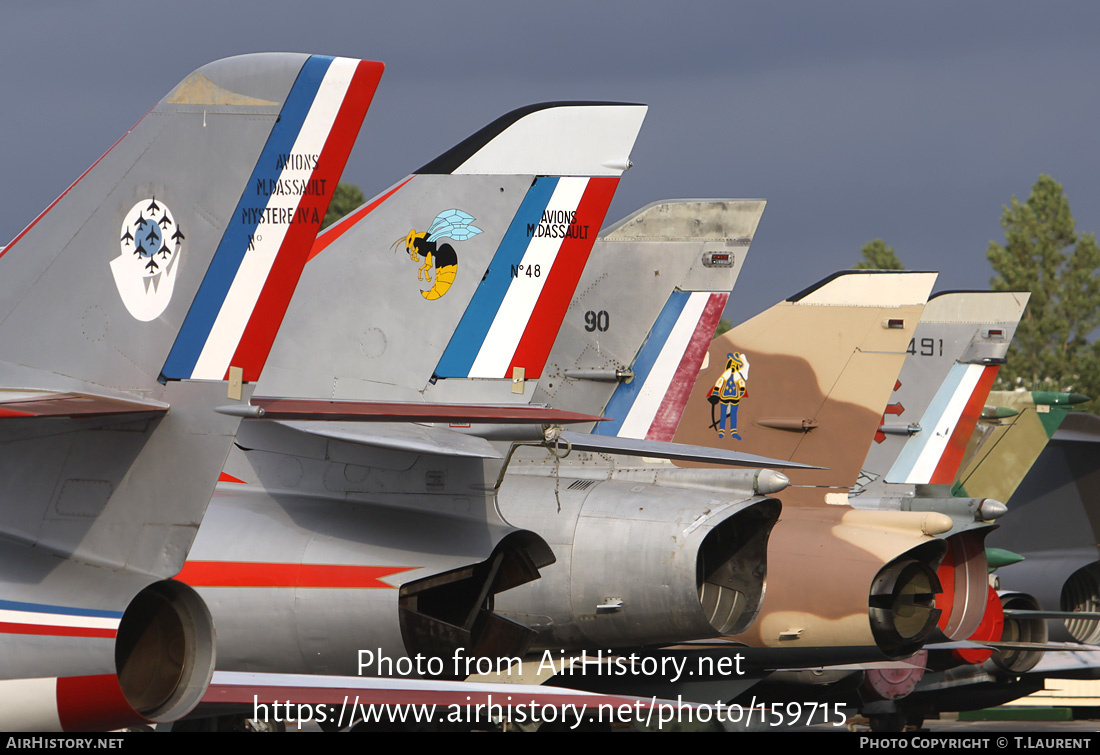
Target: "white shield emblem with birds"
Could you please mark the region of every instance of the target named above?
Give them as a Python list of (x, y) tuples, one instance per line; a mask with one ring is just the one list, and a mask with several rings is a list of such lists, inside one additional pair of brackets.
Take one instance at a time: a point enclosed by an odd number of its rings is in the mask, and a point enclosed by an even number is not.
[(113, 277), (124, 304), (134, 319), (149, 322), (162, 314), (171, 299), (179, 264), (179, 258), (184, 237), (173, 212), (162, 202), (150, 197), (135, 204), (125, 217), (120, 234), (121, 255), (110, 262)]

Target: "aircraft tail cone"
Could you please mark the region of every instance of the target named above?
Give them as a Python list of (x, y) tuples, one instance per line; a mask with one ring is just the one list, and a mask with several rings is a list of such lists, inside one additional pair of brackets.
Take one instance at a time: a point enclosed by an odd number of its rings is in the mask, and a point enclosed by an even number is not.
[(788, 477), (782, 473), (767, 469), (762, 469), (757, 472), (754, 482), (755, 493), (758, 495), (772, 495), (781, 491), (789, 485), (790, 481)]
[(981, 503), (979, 509), (979, 516), (984, 521), (997, 520), (1007, 512), (1007, 506), (1003, 503), (993, 499), (984, 499)]

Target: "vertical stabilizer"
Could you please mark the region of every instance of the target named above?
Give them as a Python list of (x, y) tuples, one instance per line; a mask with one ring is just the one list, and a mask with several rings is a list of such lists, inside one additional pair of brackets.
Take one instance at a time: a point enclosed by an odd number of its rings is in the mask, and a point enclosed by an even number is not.
[(380, 63), (298, 54), (261, 54), (225, 59), (200, 68), (178, 85), (0, 254), (0, 501), (7, 503), (0, 527), (0, 585), (4, 611), (0, 696), (21, 701), (0, 714), (0, 728), (16, 728), (113, 729), (143, 720), (176, 720), (197, 705), (214, 671), (214, 632), (209, 613), (193, 589), (170, 579), (182, 567), (240, 420), (213, 410), (222, 405), (247, 401), (346, 160), (383, 68)]
[(766, 204), (763, 200), (674, 200), (650, 204), (604, 231), (586, 268), (534, 400), (589, 413), (602, 413), (611, 420), (597, 424), (594, 434), (670, 441), (696, 374), (746, 256)]
[(679, 442), (735, 448), (740, 451), (826, 466), (828, 471), (800, 470), (789, 475), (800, 484), (847, 487), (854, 483), (904, 359), (908, 345), (936, 275), (922, 272), (845, 271), (822, 281), (715, 339), (709, 346), (708, 366), (699, 373), (675, 439)]
[[(212, 412), (214, 406), (230, 402), (225, 384), (182, 385), (176, 378), (225, 379), (231, 363), (243, 368), (246, 382), (262, 368), (267, 336), (249, 327), (262, 318), (264, 329), (277, 327), (382, 71), (381, 63), (296, 54), (246, 55), (211, 63), (187, 77), (5, 250), (0, 265), (4, 294), (0, 299), (0, 388), (50, 395), (96, 396), (142, 404), (145, 409), (107, 418), (77, 415), (43, 434), (42, 420), (10, 418), (4, 426), (5, 462), (17, 469), (37, 468), (33, 480), (20, 473), (4, 475), (0, 493), (24, 504), (3, 524), (6, 535), (81, 558), (168, 575), (178, 569), (208, 500), (238, 421)], [(211, 370), (174, 370), (177, 358), (195, 342), (188, 335), (209, 310), (205, 304), (212, 291), (251, 293), (235, 305), (220, 306), (217, 323), (235, 323), (239, 337), (221, 365)], [(265, 255), (269, 263), (261, 270), (246, 267)], [(247, 360), (232, 357), (250, 348)]]
[(325, 398), (450, 401), (528, 401), (530, 397), (512, 393), (513, 377), (519, 375), (519, 384), (538, 379), (631, 150), (646, 110), (645, 106), (610, 103), (547, 103), (518, 110), (503, 116), (357, 210), (318, 238), (306, 275), (276, 346), (261, 390), (263, 394)]
[(907, 350), (907, 357), (864, 465), (864, 477), (873, 478), (885, 476), (887, 483), (952, 484), (965, 451), (1028, 300), (1029, 293), (964, 291), (939, 293), (930, 298)]

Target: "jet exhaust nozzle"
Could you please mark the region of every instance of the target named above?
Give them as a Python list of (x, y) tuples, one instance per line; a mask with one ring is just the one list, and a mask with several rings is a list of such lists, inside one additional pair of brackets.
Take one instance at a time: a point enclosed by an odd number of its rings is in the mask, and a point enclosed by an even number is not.
[(154, 583), (142, 590), (128, 605), (120, 622), (115, 647), (115, 661), (119, 684), (128, 703), (145, 718), (155, 721), (171, 721), (186, 715), (198, 704), (212, 677), (215, 661), (215, 643), (213, 622), (207, 606), (192, 588), (180, 582), (169, 580)]
[[(1083, 567), (1071, 575), (1064, 583), (1061, 594), (1061, 610), (1076, 613), (1100, 613), (1100, 562), (1094, 562)], [(1066, 619), (1064, 623), (1067, 631), (1073, 640), (1085, 644), (1096, 644), (1100, 639), (1100, 622), (1087, 619)]]
[(896, 657), (906, 656), (918, 651), (935, 626), (942, 611), (936, 607), (936, 595), (943, 590), (934, 570), (915, 554), (921, 548), (917, 548), (891, 562), (881, 569), (872, 583), (869, 599), (869, 617), (873, 635), (880, 648), (887, 654)]
[[(1006, 611), (1001, 641), (1007, 643), (1047, 643), (1048, 633), (1045, 620), (1039, 618), (1015, 617), (1007, 612), (1012, 610), (1025, 611), (1039, 611), (1040, 607), (1037, 600), (1030, 595), (1022, 593), (1006, 593), (1001, 596), (1002, 607)], [(1001, 648), (996, 651), (988, 662), (1000, 669), (1016, 674), (1021, 674), (1033, 668), (1042, 659), (1043, 651), (1018, 648)]]

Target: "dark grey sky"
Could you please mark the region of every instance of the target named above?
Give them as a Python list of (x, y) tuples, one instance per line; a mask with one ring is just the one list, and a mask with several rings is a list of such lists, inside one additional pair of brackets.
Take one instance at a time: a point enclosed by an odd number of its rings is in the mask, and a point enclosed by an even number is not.
[(209, 60), (246, 52), (284, 50), (354, 56), (385, 61), (386, 71), (345, 175), (372, 196), (505, 111), (533, 102), (560, 99), (607, 99), (649, 103), (649, 115), (608, 218), (612, 221), (653, 200), (675, 197), (764, 197), (770, 201), (729, 311), (741, 320), (837, 269), (852, 266), (864, 241), (883, 236), (910, 268), (941, 270), (939, 289), (986, 287), (991, 273), (984, 252), (990, 239), (1001, 239), (1000, 211), (1014, 193), (1023, 200), (1040, 172), (1050, 173), (1065, 186), (1081, 231), (1100, 229), (1100, 174), (1097, 152), (1100, 5), (1071, 3), (693, 2), (403, 2), (262, 2), (41, 0), (0, 5), (0, 92), (4, 174), (10, 187), (0, 208), (0, 239), (9, 240), (179, 80)]

